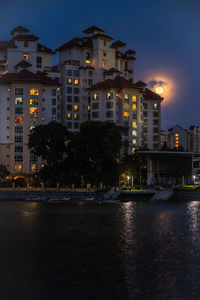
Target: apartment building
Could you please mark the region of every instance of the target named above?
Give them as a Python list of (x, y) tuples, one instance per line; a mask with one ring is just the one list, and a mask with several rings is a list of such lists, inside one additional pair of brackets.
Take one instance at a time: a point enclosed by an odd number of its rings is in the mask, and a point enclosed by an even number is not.
[[(39, 124), (46, 124), (53, 120), (60, 121), (59, 108), (60, 103), (59, 92), (59, 73), (52, 70), (52, 57), (55, 52), (38, 42), (38, 38), (30, 33), (29, 30), (21, 26), (19, 26), (11, 31), (11, 39), (7, 41), (0, 41), (0, 163), (3, 163), (12, 174), (26, 173), (25, 174), (33, 173), (40, 168), (41, 163), (28, 149), (28, 137), (32, 129)], [(50, 76), (44, 72), (47, 67), (50, 72)], [(54, 79), (50, 78), (55, 75)]]
[(146, 84), (141, 81), (134, 83), (135, 69), (135, 51), (131, 49), (126, 49), (126, 44), (120, 40), (115, 41), (101, 29), (95, 26), (84, 30), (84, 36), (80, 38), (75, 38), (56, 49), (59, 53), (59, 67), (61, 71), (62, 116), (62, 122), (67, 126), (69, 130), (75, 131), (79, 130), (80, 123), (88, 119), (93, 120), (110, 121), (123, 126), (127, 129), (123, 139), (129, 143), (129, 153), (134, 152), (137, 147), (145, 147), (151, 149), (158, 149), (160, 146), (160, 127), (161, 119), (160, 106), (163, 98), (146, 88)]
[(191, 136), (187, 129), (183, 129), (180, 125), (175, 125), (175, 126), (169, 129), (168, 128), (169, 144), (170, 149), (181, 149), (185, 151), (191, 151)]

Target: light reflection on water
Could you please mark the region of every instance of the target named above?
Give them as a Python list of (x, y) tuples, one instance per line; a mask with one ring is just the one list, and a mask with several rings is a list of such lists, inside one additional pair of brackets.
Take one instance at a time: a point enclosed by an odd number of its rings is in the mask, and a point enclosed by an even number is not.
[(200, 202), (196, 201), (189, 202), (168, 202), (162, 203), (134, 202), (107, 204), (94, 204), (90, 203), (82, 205), (72, 204), (65, 205), (15, 202), (0, 202), (0, 240), (2, 241), (0, 249), (0, 299), (16, 299), (16, 294), (20, 300), (35, 299), (40, 300), (69, 300), (101, 299), (117, 300), (153, 299), (192, 300), (200, 299), (200, 288), (198, 283), (200, 276)]

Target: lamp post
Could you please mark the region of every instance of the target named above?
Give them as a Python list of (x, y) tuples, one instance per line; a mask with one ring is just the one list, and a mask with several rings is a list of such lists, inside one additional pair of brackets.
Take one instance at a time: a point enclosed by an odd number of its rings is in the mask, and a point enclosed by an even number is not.
[(129, 182), (130, 176), (127, 176), (128, 184), (129, 187)]

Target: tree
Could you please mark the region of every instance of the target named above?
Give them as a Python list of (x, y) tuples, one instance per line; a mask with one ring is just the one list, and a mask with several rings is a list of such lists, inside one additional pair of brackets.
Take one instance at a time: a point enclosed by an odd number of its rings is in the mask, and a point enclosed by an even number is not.
[(1, 164), (0, 165), (0, 178), (1, 180), (5, 180), (5, 179), (10, 173), (7, 169), (5, 165)]
[(71, 135), (67, 130), (67, 128), (61, 124), (56, 122), (51, 122), (46, 125), (40, 125), (34, 128), (31, 132), (29, 136), (29, 143), (28, 145), (29, 149), (39, 157), (41, 157), (46, 163), (45, 169), (40, 174), (45, 174), (44, 178), (49, 177), (55, 184), (57, 180), (57, 165), (62, 162), (66, 154), (68, 142), (70, 141)]

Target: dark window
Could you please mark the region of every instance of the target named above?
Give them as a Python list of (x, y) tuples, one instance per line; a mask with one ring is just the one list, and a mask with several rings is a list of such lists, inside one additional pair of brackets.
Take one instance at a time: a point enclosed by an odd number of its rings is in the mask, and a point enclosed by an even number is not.
[(53, 107), (52, 110), (52, 115), (56, 115), (56, 108)]
[(79, 70), (73, 70), (73, 75), (75, 76), (79, 76)]
[(16, 88), (15, 91), (15, 95), (23, 95), (23, 89), (21, 88)]
[(70, 93), (71, 95), (72, 91), (72, 87), (67, 87), (67, 93)]
[(148, 109), (148, 103), (143, 103), (143, 107), (144, 109)]
[(74, 88), (74, 94), (79, 94), (79, 88)]
[(71, 104), (72, 100), (72, 96), (67, 96), (67, 102), (70, 102)]
[(79, 103), (79, 96), (74, 96), (74, 103)]
[(67, 111), (72, 111), (72, 105), (67, 105)]
[(37, 68), (42, 68), (42, 57), (37, 57), (36, 61), (37, 63)]
[(107, 102), (106, 104), (106, 108), (109, 109), (113, 108), (113, 102)]
[(28, 46), (28, 41), (24, 41), (24, 47), (27, 48)]
[(93, 118), (98, 118), (99, 116), (99, 112), (93, 112), (92, 115)]
[(23, 114), (23, 107), (15, 107), (15, 114)]
[(56, 104), (56, 98), (52, 98), (52, 106), (55, 106)]
[(67, 69), (67, 76), (72, 76), (72, 70), (71, 69)]
[(56, 96), (56, 89), (52, 89), (52, 96)]
[(113, 111), (107, 111), (106, 114), (107, 119), (108, 118), (113, 117)]
[(99, 103), (97, 102), (93, 102), (92, 105), (92, 109), (99, 109)]

